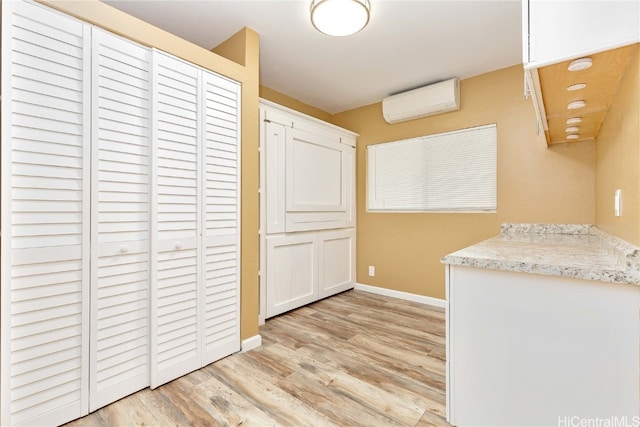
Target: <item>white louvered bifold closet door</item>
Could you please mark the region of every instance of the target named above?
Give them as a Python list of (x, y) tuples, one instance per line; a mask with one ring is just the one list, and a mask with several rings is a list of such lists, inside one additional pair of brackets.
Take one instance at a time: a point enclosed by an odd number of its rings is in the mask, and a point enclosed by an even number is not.
[(151, 386), (155, 387), (201, 367), (201, 303), (200, 276), (202, 272), (198, 262), (200, 255), (200, 229), (199, 212), (201, 180), (198, 172), (201, 168), (198, 143), (200, 138), (199, 113), (199, 71), (196, 67), (154, 50), (153, 55), (154, 114), (153, 139), (153, 176), (155, 180), (152, 190), (152, 233), (154, 240), (152, 245), (151, 306)]
[(29, 3), (5, 1), (3, 5), (2, 76), (4, 90), (2, 94), (2, 336), (2, 425), (57, 425), (88, 413), (88, 329), (90, 144), (89, 26)]
[(205, 268), (204, 287), (204, 358), (201, 365), (207, 364), (240, 350), (239, 287), (239, 227), (240, 221), (239, 198), (240, 191), (239, 154), (239, 85), (220, 76), (202, 71), (203, 88), (204, 136), (203, 151), (204, 167), (204, 249), (204, 264)]
[(92, 172), (92, 221), (90, 410), (95, 410), (149, 385), (149, 334), (149, 192), (151, 55), (149, 49), (95, 28), (92, 35), (93, 77), (92, 117), (93, 131)]

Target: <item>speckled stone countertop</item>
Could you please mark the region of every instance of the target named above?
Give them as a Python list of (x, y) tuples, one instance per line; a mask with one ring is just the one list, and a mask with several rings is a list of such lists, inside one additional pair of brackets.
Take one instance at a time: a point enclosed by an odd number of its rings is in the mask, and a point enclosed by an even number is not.
[(441, 260), (446, 264), (546, 275), (619, 283), (640, 285), (640, 249), (622, 240), (603, 232), (592, 225), (572, 224), (502, 224), (500, 235), (481, 242), (448, 255)]

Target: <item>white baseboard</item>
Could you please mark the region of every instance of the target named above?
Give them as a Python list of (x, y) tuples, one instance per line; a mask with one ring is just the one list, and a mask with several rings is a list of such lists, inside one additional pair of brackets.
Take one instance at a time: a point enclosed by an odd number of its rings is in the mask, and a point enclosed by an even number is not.
[(244, 340), (242, 340), (241, 347), (241, 352), (246, 352), (261, 346), (262, 344), (262, 340), (261, 335), (257, 334), (257, 335), (251, 337)]
[(442, 308), (446, 308), (446, 300), (437, 298), (414, 294), (411, 293), (383, 288), (364, 284), (356, 283), (354, 289), (357, 290), (401, 299), (420, 303)]

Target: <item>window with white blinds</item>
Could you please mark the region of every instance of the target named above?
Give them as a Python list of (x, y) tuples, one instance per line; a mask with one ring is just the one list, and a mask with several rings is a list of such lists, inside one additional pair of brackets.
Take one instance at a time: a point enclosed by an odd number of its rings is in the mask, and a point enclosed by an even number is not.
[(367, 182), (368, 199), (367, 206), (369, 211), (495, 211), (497, 206), (496, 197), (497, 130), (496, 123), (472, 128), (367, 146), (368, 173)]

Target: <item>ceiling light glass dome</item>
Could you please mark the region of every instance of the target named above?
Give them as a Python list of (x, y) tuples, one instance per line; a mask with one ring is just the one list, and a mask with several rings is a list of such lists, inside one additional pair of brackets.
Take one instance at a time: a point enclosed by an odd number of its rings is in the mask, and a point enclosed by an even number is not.
[(311, 20), (313, 25), (318, 31), (331, 36), (347, 36), (361, 31), (368, 24), (370, 13), (370, 4), (369, 0), (313, 0), (311, 4)]

